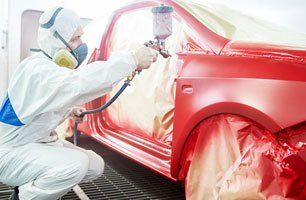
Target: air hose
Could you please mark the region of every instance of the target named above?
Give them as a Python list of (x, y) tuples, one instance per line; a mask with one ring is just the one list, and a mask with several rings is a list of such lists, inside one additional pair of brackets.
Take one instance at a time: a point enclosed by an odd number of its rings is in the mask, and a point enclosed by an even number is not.
[[(132, 81), (136, 74), (140, 72), (135, 70), (136, 71), (133, 71), (132, 75), (128, 77), (127, 78), (124, 82), (124, 83), (121, 87), (112, 98), (103, 105), (101, 107), (91, 110), (83, 111), (79, 117), (83, 118), (85, 115), (92, 114), (100, 112), (104, 110), (112, 104), (122, 93), (127, 87), (128, 86), (129, 86), (131, 81)], [(73, 141), (75, 145), (77, 145), (78, 137), (78, 129), (77, 131), (78, 126), (78, 122), (76, 120), (74, 123), (74, 141)]]

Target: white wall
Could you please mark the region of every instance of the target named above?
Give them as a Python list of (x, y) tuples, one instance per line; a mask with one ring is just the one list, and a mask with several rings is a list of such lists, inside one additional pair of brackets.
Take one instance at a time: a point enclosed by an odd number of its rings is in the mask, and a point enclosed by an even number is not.
[(4, 98), (6, 87), (7, 89), (7, 85), (8, 79), (7, 81), (8, 76), (7, 63), (7, 55), (6, 32), (7, 28), (8, 12), (8, 0), (0, 0), (0, 107), (1, 105), (2, 99)]

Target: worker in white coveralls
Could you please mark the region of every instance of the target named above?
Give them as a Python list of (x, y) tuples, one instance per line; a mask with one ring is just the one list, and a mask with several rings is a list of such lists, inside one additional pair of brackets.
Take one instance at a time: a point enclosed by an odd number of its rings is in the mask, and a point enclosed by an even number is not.
[[(72, 107), (92, 100), (110, 91), (119, 81), (128, 76), (135, 70), (147, 69), (157, 58), (157, 52), (145, 46), (130, 52), (123, 52), (113, 55), (106, 61), (97, 61), (75, 70), (87, 56), (87, 45), (80, 40), (83, 33), (80, 23), (80, 18), (71, 10), (59, 7), (55, 7), (44, 12), (39, 20), (40, 26), (38, 30), (38, 42), (40, 51), (21, 62), (11, 78), (6, 97), (2, 104), (0, 112), (0, 182), (15, 187), (11, 199), (31, 200), (36, 199), (42, 200), (46, 199), (55, 200), (61, 197), (79, 183), (88, 181), (98, 178), (104, 171), (104, 162), (102, 158), (92, 151), (82, 149), (68, 142), (58, 139), (54, 129), (70, 115), (79, 116), (82, 110)], [(64, 65), (69, 68), (59, 66)]]

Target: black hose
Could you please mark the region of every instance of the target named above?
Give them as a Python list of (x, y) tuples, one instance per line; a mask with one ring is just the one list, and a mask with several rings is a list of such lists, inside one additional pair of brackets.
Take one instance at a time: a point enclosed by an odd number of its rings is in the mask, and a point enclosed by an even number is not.
[[(100, 107), (92, 110), (88, 110), (81, 113), (80, 117), (83, 117), (88, 114), (92, 114), (97, 113), (102, 111), (111, 105), (122, 93), (129, 85), (129, 81), (125, 81), (121, 88), (119, 90), (110, 100)], [(74, 144), (77, 145), (78, 137), (78, 132), (77, 127), (78, 129), (78, 125), (77, 121), (75, 121), (74, 126)]]
[[(81, 113), (80, 117), (83, 117), (88, 114), (92, 114), (103, 111), (105, 109), (113, 103), (121, 94), (126, 88), (128, 85), (129, 87), (129, 83), (134, 77), (137, 72), (139, 73), (141, 71), (134, 71), (132, 77), (127, 79), (117, 93), (107, 102), (102, 106), (98, 108), (92, 110), (88, 110)], [(158, 51), (164, 58), (168, 58), (170, 55), (167, 50), (163, 50), (158, 46), (154, 45), (154, 41), (150, 41), (143, 44), (146, 46), (152, 48)], [(78, 128), (78, 124), (75, 120), (74, 127), (74, 144), (77, 145), (78, 135), (77, 126)]]

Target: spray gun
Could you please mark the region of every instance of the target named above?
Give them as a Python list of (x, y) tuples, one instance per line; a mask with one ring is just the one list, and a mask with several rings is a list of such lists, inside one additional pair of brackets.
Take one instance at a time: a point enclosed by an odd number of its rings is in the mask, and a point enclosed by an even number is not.
[[(171, 56), (167, 50), (165, 48), (165, 41), (172, 33), (172, 16), (173, 8), (169, 6), (165, 6), (162, 4), (161, 6), (155, 7), (152, 8), (153, 18), (153, 29), (154, 41), (151, 41), (144, 43), (144, 45), (153, 49), (157, 51), (165, 58), (167, 58)], [(92, 114), (97, 113), (102, 111), (112, 104), (122, 93), (130, 84), (130, 83), (139, 72), (135, 70), (124, 82), (124, 83), (117, 93), (108, 101), (102, 106), (98, 108), (92, 110), (88, 110), (84, 112), (81, 113), (80, 117), (83, 117), (88, 114)], [(74, 127), (74, 144), (77, 145), (78, 133), (77, 129), (78, 125), (78, 124), (75, 120)]]

